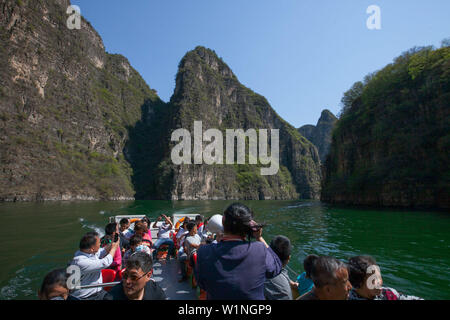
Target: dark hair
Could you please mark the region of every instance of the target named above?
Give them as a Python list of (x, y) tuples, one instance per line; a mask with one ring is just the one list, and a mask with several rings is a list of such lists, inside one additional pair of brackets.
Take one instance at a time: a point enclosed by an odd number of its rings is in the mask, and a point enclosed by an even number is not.
[(306, 273), (306, 277), (311, 279), (312, 269), (313, 271), (313, 265), (315, 261), (320, 257), (314, 254), (311, 254), (306, 257), (303, 262), (304, 269)]
[(110, 236), (111, 235), (115, 232), (117, 227), (117, 223), (113, 222), (115, 223), (108, 223), (105, 227), (105, 234)]
[(230, 233), (236, 235), (243, 236), (247, 236), (249, 241), (253, 235), (253, 231), (257, 231), (253, 228), (261, 227), (261, 225), (252, 226), (253, 218), (253, 213), (251, 209), (244, 205), (239, 203), (234, 203), (228, 206), (224, 212), (224, 221), (223, 225), (225, 233)]
[(141, 236), (136, 234), (132, 236), (129, 241), (129, 246), (135, 246), (139, 244), (140, 242), (141, 244), (143, 240)]
[(95, 245), (97, 241), (97, 237), (99, 237), (99, 235), (97, 232), (93, 231), (87, 233), (81, 238), (79, 246), (80, 249), (83, 250), (89, 249)]
[(146, 227), (145, 226), (141, 221), (139, 221), (135, 223), (134, 227), (134, 231), (141, 231), (148, 232), (148, 228)]
[(197, 224), (193, 222), (189, 222), (186, 226), (186, 229), (190, 232), (196, 225)]
[(122, 218), (119, 223), (121, 225), (128, 224), (129, 223), (129, 219), (125, 218)]
[(152, 256), (144, 252), (136, 252), (130, 256), (126, 263), (126, 269), (130, 270), (131, 269), (142, 269), (144, 273), (147, 273), (151, 271), (153, 266), (153, 261)]
[(182, 226), (184, 226), (188, 224), (191, 220), (187, 215), (185, 218), (184, 216), (184, 219), (181, 225)]
[(67, 269), (61, 268), (63, 269), (57, 269), (53, 270), (47, 274), (44, 278), (42, 285), (41, 284), (40, 294), (47, 296), (52, 288), (57, 285), (62, 287), (67, 288), (67, 280), (69, 276), (69, 275), (66, 270)]
[(146, 216), (141, 219), (142, 222), (146, 222), (149, 227), (150, 227), (151, 223), (149, 218)]
[(353, 287), (357, 288), (361, 288), (362, 285), (367, 276), (367, 271), (368, 267), (372, 265), (376, 265), (375, 259), (370, 256), (356, 256), (349, 259), (348, 265), (349, 269), (349, 280)]
[(346, 268), (346, 266), (343, 262), (332, 257), (322, 256), (314, 260), (311, 276), (311, 280), (312, 278), (314, 284), (318, 289), (328, 284), (333, 284), (337, 281), (336, 274), (337, 271), (342, 268)]
[(280, 235), (272, 239), (272, 240), (270, 244), (271, 249), (275, 252), (280, 259), (283, 265), (287, 264), (288, 261), (291, 254), (291, 250), (292, 248), (290, 240), (287, 237)]
[(195, 217), (195, 221), (198, 222), (203, 222), (203, 216), (202, 215), (198, 215)]

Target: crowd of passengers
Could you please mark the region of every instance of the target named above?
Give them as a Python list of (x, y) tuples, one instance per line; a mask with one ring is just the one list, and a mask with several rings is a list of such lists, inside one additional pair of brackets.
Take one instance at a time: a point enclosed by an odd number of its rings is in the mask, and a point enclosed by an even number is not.
[[(97, 232), (88, 232), (81, 238), (78, 250), (69, 264), (77, 266), (81, 272), (80, 285), (91, 287), (73, 290), (69, 290), (70, 275), (67, 268), (53, 270), (45, 277), (38, 294), (40, 299), (47, 300), (163, 300), (167, 299), (164, 291), (152, 277), (154, 262), (163, 245), (168, 251), (166, 259), (176, 258), (179, 262), (179, 283), (188, 280), (187, 268), (192, 268), (196, 282), (208, 300), (396, 300), (411, 300), (420, 298), (399, 293), (395, 289), (382, 286), (383, 282), (381, 274), (375, 260), (369, 256), (354, 256), (346, 262), (327, 256), (308, 255), (303, 262), (304, 272), (297, 277), (296, 281), (291, 280), (288, 274), (288, 266), (291, 256), (292, 247), (289, 239), (281, 235), (274, 237), (268, 245), (262, 235), (263, 225), (256, 223), (253, 219), (254, 214), (247, 206), (235, 202), (225, 210), (222, 217), (222, 232), (211, 234), (207, 228), (208, 220), (204, 221), (200, 214), (192, 221), (186, 216), (176, 234), (172, 233), (174, 228), (173, 223), (166, 215), (160, 215), (151, 227), (158, 229), (157, 240), (153, 242), (150, 230), (152, 222), (146, 217), (134, 223), (134, 228), (130, 229), (130, 221), (125, 218), (118, 223), (109, 223), (105, 228), (105, 236), (101, 237)], [(108, 291), (99, 286), (103, 281), (102, 272), (105, 268), (114, 270), (120, 282)]]

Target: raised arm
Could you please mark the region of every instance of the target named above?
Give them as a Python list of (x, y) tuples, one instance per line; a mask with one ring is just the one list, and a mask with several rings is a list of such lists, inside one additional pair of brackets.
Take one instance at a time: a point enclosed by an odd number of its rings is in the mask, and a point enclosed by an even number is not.
[(157, 228), (157, 222), (160, 221), (161, 217), (160, 215), (155, 221), (152, 226), (152, 228)]
[(171, 220), (167, 216), (163, 214), (164, 215), (162, 215), (168, 224), (170, 224), (170, 227), (173, 228), (173, 224)]

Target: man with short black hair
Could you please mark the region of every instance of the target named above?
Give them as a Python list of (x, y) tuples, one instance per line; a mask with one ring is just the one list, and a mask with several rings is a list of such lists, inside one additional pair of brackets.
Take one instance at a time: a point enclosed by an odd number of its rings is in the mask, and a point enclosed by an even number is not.
[(143, 252), (136, 252), (130, 256), (126, 263), (126, 270), (123, 274), (123, 279), (121, 283), (113, 287), (108, 294), (105, 295), (104, 300), (166, 300), (166, 296), (162, 288), (150, 277), (152, 276), (153, 260), (151, 256)]
[(349, 276), (347, 266), (341, 261), (331, 257), (323, 256), (315, 260), (313, 266), (311, 276), (314, 283), (313, 289), (299, 298), (299, 300), (347, 300), (352, 286), (349, 281)]
[[(72, 261), (70, 264), (78, 266), (81, 272), (80, 285), (86, 285), (99, 284), (103, 282), (101, 270), (106, 268), (111, 265), (116, 251), (119, 246), (119, 241), (110, 243), (105, 247), (100, 249), (100, 240), (98, 232), (88, 232), (81, 238), (79, 246), (80, 250), (76, 252)], [(95, 288), (81, 289), (73, 291), (72, 295), (78, 299), (89, 300), (97, 300), (102, 299), (105, 292), (100, 286)]]
[[(157, 239), (153, 246), (154, 249), (153, 254), (153, 258), (156, 259), (158, 250), (159, 250), (160, 246), (165, 245), (169, 246), (167, 258), (169, 261), (170, 256), (174, 256), (174, 243), (171, 237), (171, 231), (173, 227), (172, 221), (165, 214), (161, 214), (156, 220), (151, 228), (158, 228)], [(159, 226), (156, 224), (163, 219), (164, 219), (163, 223)]]
[(265, 283), (264, 293), (266, 300), (293, 300), (292, 289), (295, 283), (289, 278), (288, 272), (285, 268), (289, 261), (291, 256), (291, 252), (292, 248), (290, 240), (286, 236), (279, 235), (274, 238), (270, 243), (270, 247), (277, 255), (282, 263), (282, 268), (281, 273), (273, 278), (267, 279)]
[(129, 245), (129, 240), (128, 236), (127, 231), (130, 225), (130, 223), (128, 219), (126, 218), (122, 218), (119, 222), (119, 230), (120, 244), (120, 248), (122, 255), (124, 254), (127, 249), (128, 251)]
[(129, 227), (131, 226), (130, 222), (128, 218), (122, 218), (119, 222), (119, 228), (120, 236), (125, 239), (128, 240), (135, 234), (133, 229)]

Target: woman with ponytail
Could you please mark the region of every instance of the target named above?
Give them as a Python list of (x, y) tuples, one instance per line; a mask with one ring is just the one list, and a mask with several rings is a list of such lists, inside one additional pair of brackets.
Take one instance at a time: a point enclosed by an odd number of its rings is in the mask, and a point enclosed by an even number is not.
[(196, 268), (196, 276), (199, 287), (206, 291), (208, 300), (218, 299), (223, 300), (264, 300), (264, 282), (268, 279), (275, 277), (281, 272), (282, 264), (278, 257), (267, 244), (262, 236), (263, 225), (256, 223), (253, 219), (253, 212), (243, 204), (234, 203), (225, 210), (223, 217), (224, 236), (219, 243), (201, 246), (198, 250), (198, 260)]

